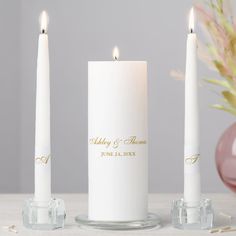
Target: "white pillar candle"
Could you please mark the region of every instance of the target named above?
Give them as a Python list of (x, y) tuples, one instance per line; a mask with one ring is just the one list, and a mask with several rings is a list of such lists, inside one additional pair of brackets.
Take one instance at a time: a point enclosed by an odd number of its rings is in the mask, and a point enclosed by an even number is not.
[(185, 90), (185, 139), (184, 162), (184, 200), (189, 206), (193, 206), (199, 204), (200, 198), (200, 185), (199, 150), (199, 125), (198, 102), (198, 92), (197, 69), (197, 40), (196, 35), (194, 32), (194, 13), (192, 8), (190, 13), (189, 28), (190, 33), (188, 34), (187, 43), (186, 67)]
[[(147, 129), (147, 63), (142, 61), (101, 61), (101, 62), (88, 62), (88, 137), (89, 193), (89, 219), (99, 221), (128, 221), (145, 219), (147, 215), (148, 168)], [(118, 55), (112, 56), (117, 59)], [(118, 54), (117, 48), (114, 52)]]
[(48, 20), (47, 15), (44, 10), (41, 15), (41, 31), (39, 36), (38, 47), (37, 70), (36, 105), (36, 110), (35, 133), (35, 197), (35, 201), (49, 201), (51, 198), (51, 172), (50, 139), (50, 91), (49, 68), (49, 60), (48, 41), (47, 28)]

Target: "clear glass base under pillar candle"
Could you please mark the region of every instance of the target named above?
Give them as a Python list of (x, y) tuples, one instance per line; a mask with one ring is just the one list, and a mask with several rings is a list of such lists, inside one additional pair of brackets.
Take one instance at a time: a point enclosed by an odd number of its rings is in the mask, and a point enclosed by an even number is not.
[(64, 227), (64, 224), (66, 215), (64, 201), (60, 199), (58, 199), (52, 198), (50, 201), (46, 202), (42, 202), (36, 201), (33, 199), (27, 199), (24, 204), (22, 213), (23, 219), (23, 225), (27, 228), (37, 230), (51, 230)]
[(212, 228), (213, 224), (213, 220), (214, 216), (211, 201), (210, 199), (202, 199), (197, 206), (189, 206), (185, 203), (183, 199), (178, 199), (180, 200), (174, 200), (172, 206), (171, 215), (172, 221), (172, 225), (176, 228), (182, 229), (185, 230), (187, 229), (192, 230), (208, 229)]
[(152, 228), (157, 227), (155, 228), (160, 228), (161, 224), (160, 226), (161, 221), (159, 216), (153, 213), (148, 213), (148, 214), (147, 218), (143, 220), (127, 221), (99, 221), (89, 220), (87, 215), (78, 215), (75, 219), (75, 220), (79, 225), (80, 226), (84, 228), (96, 229), (107, 230), (135, 230)]

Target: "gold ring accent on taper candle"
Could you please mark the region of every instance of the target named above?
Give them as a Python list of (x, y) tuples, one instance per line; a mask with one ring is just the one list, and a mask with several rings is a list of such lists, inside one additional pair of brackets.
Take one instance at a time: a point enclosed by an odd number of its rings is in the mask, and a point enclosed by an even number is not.
[(35, 157), (35, 162), (39, 164), (45, 164), (45, 166), (48, 162), (50, 157), (50, 155), (46, 155), (48, 156)]
[(185, 163), (189, 165), (192, 165), (196, 163), (200, 158), (200, 154), (195, 154), (197, 155), (188, 156), (190, 157), (185, 157)]

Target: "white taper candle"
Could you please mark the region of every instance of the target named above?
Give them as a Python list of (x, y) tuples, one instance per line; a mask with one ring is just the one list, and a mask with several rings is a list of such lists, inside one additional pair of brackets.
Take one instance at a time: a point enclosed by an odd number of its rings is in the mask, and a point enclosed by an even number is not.
[(192, 8), (190, 12), (189, 27), (189, 32), (187, 40), (186, 66), (185, 91), (185, 138), (184, 143), (185, 147), (184, 152), (184, 200), (188, 205), (193, 206), (199, 203), (200, 199), (200, 185), (199, 150), (199, 127), (198, 94), (197, 68), (197, 40), (196, 35), (194, 32), (194, 13)]
[(39, 37), (38, 44), (37, 72), (36, 104), (35, 132), (35, 197), (35, 201), (49, 201), (51, 197), (51, 161), (50, 138), (50, 89), (49, 66), (49, 60), (48, 37), (47, 32), (48, 20), (47, 13), (43, 11), (40, 18), (41, 30)]

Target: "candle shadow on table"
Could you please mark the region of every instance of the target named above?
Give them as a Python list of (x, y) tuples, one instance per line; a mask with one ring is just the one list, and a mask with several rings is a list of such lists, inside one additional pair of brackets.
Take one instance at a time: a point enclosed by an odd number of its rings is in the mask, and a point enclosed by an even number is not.
[(170, 215), (163, 212), (162, 214), (162, 211), (159, 215), (160, 217), (161, 223), (159, 228), (162, 228), (171, 227), (171, 220)]
[(70, 224), (66, 224), (64, 227), (64, 229), (71, 229), (78, 228), (78, 225), (76, 223), (72, 223)]

